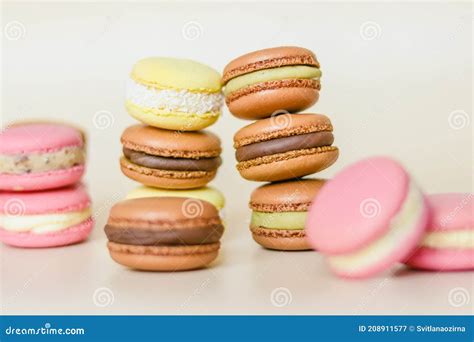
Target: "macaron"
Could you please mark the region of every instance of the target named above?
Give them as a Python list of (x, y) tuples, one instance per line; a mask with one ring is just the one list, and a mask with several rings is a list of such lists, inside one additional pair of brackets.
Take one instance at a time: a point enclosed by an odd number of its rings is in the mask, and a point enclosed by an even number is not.
[(385, 157), (372, 157), (360, 161), (345, 168), (323, 186), (315, 202), (311, 205), (306, 222), (306, 233), (312, 247), (325, 255), (329, 265), (333, 272), (342, 277), (359, 278), (373, 276), (388, 269), (393, 265), (404, 260), (414, 251), (424, 234), (428, 217), (428, 208), (423, 193), (412, 178), (399, 162)]
[(268, 117), (278, 111), (298, 112), (308, 108), (318, 101), (319, 96), (321, 72), (319, 63), (314, 53), (306, 48), (290, 46), (284, 46), (265, 49), (249, 53), (235, 59), (226, 66), (223, 73), (222, 84), (225, 85), (224, 92), (226, 104), (233, 115), (242, 119), (255, 120)]
[(311, 248), (307, 241), (304, 229), (308, 209), (314, 199), (321, 188), (324, 184), (326, 180), (318, 179), (302, 179), (298, 180), (266, 184), (257, 188), (252, 192), (249, 206), (252, 210), (252, 214), (250, 228), (254, 240), (261, 245), (266, 248), (278, 250), (307, 250)]
[(214, 178), (221, 163), (220, 155), (221, 151), (220, 139), (212, 133), (204, 131), (194, 132), (182, 132), (166, 130), (143, 125), (134, 125), (126, 129), (121, 136), (121, 141), (123, 145), (123, 156), (120, 161), (122, 172), (128, 177), (145, 185), (167, 189), (185, 189), (198, 188), (204, 186)]
[(438, 271), (453, 271), (474, 270), (474, 205), (472, 193), (447, 193), (443, 194), (434, 194), (427, 197), (431, 213), (428, 222), (427, 231), (418, 248), (412, 256), (405, 262), (412, 267), (420, 269)]
[(149, 57), (136, 62), (131, 72), (126, 94), (126, 108), (130, 115), (142, 122), (155, 127), (173, 130), (192, 131), (199, 130), (211, 125), (219, 118), (223, 101), (223, 96), (221, 92), (220, 75), (217, 71), (206, 65), (187, 59), (156, 57)]
[(151, 197), (125, 200), (114, 205), (111, 210), (105, 230), (108, 240), (108, 249), (113, 260), (120, 264), (134, 269), (154, 271), (175, 271), (201, 268), (209, 264), (217, 257), (224, 228), (216, 208), (208, 202), (192, 198), (168, 197)]
[(94, 222), (91, 216), (91, 200), (83, 185), (75, 185), (58, 189), (39, 192), (0, 192), (0, 241), (11, 246), (32, 248), (64, 246), (80, 242), (87, 238), (93, 227)]
[(5, 130), (0, 131), (0, 191), (32, 191), (56, 188), (70, 185), (79, 181), (85, 171), (85, 147), (84, 136), (78, 129), (64, 124), (40, 122), (31, 122), (27, 123), (19, 123), (8, 126)]
[(236, 150), (237, 168), (243, 178), (254, 181), (278, 181), (300, 177), (320, 171), (330, 166), (337, 160), (339, 152), (337, 147), (333, 146), (334, 137), (332, 132), (333, 128), (330, 120), (327, 116), (320, 114), (284, 114), (257, 121), (240, 129), (234, 136), (234, 146)]
[(176, 197), (193, 198), (203, 200), (208, 202), (215, 206), (217, 210), (223, 209), (225, 204), (225, 199), (223, 194), (219, 190), (215, 188), (210, 186), (206, 186), (201, 188), (180, 190), (163, 189), (144, 186), (140, 186), (130, 191), (126, 197), (126, 199), (142, 198), (153, 197)]

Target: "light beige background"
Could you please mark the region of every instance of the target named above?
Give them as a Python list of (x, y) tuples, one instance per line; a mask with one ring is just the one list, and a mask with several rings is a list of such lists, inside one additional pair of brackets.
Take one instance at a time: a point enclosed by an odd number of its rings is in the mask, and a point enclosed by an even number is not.
[(320, 256), (315, 252), (287, 253), (264, 250), (252, 241), (247, 229), (249, 214), (247, 203), (250, 191), (259, 184), (242, 180), (234, 167), (232, 135), (247, 122), (236, 119), (225, 110), (221, 119), (210, 129), (222, 136), (224, 162), (213, 184), (226, 194), (228, 226), (220, 259), (212, 268), (193, 272), (168, 274), (133, 272), (114, 264), (107, 254), (103, 226), (110, 206), (136, 185), (121, 174), (118, 165), (120, 150), (119, 137), (123, 129), (134, 122), (125, 112), (123, 103), (125, 82), (132, 64), (140, 58), (152, 55), (188, 57), (206, 63), (220, 70), (234, 57), (256, 49), (287, 44), (304, 46), (316, 51), (323, 70), (321, 99), (311, 111), (329, 114), (335, 127), (336, 144), (342, 152), (338, 162), (319, 176), (328, 178), (348, 164), (366, 156), (384, 154), (401, 160), (427, 192), (472, 191), (472, 30), (473, 16), (470, 4), (295, 3), (282, 3), (101, 3), (2, 3), (2, 65), (1, 118), (3, 122), (29, 118), (54, 118), (73, 122), (86, 128), (89, 136), (89, 166), (85, 180), (93, 197), (97, 226), (89, 241), (72, 247), (44, 250), (23, 250), (1, 246), (1, 311), (8, 314), (261, 314), (464, 314), (472, 312), (473, 273), (441, 274), (400, 270), (365, 281), (347, 281), (338, 279), (329, 274)]

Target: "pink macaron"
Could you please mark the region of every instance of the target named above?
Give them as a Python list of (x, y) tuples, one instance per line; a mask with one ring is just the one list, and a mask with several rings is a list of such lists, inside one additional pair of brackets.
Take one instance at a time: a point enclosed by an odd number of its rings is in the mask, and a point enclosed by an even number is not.
[(306, 234), (312, 247), (325, 255), (331, 270), (341, 277), (361, 278), (375, 275), (388, 269), (398, 262), (403, 262), (413, 251), (421, 239), (425, 230), (428, 214), (428, 208), (423, 193), (402, 166), (394, 160), (384, 157), (372, 157), (358, 162), (346, 168), (339, 173), (322, 188), (310, 208), (306, 223)]
[(56, 188), (73, 184), (80, 180), (85, 170), (85, 147), (83, 134), (76, 128), (64, 124), (52, 123), (20, 123), (9, 126), (4, 130), (0, 132), (0, 190), (7, 191), (35, 191)]
[(91, 201), (84, 187), (80, 184), (53, 190), (38, 192), (0, 192), (0, 240), (6, 244), (19, 247), (51, 247), (62, 246), (76, 243), (86, 239), (93, 228), (93, 220), (91, 216)]
[(416, 252), (410, 257), (406, 263), (414, 268), (439, 271), (451, 271), (474, 270), (474, 202), (472, 193), (448, 193), (446, 194), (436, 194), (428, 196), (427, 200), (430, 207), (430, 217), (428, 221), (427, 231)]

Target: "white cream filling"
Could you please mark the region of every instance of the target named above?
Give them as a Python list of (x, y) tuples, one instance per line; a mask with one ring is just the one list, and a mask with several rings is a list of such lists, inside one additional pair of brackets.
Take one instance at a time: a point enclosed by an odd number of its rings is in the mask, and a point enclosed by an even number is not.
[(365, 268), (380, 261), (392, 253), (394, 248), (404, 243), (407, 238), (412, 234), (415, 226), (423, 213), (423, 204), (424, 200), (421, 192), (413, 182), (409, 186), (409, 191), (405, 200), (400, 210), (390, 222), (390, 227), (386, 234), (364, 248), (356, 252), (348, 254), (328, 256), (328, 260), (332, 267), (337, 270), (353, 272), (354, 271)]
[(178, 112), (199, 114), (214, 113), (219, 113), (223, 103), (223, 96), (221, 92), (213, 93), (191, 92), (187, 90), (162, 89), (158, 89), (142, 85), (130, 79), (127, 86), (126, 99), (137, 106), (147, 108), (172, 112)]
[(474, 249), (474, 229), (464, 230), (436, 232), (430, 232), (426, 234), (420, 246), (432, 248), (461, 249)]
[(82, 211), (59, 214), (33, 215), (23, 215), (19, 216), (7, 215), (0, 215), (0, 227), (8, 231), (17, 232), (28, 232), (37, 234), (41, 234), (59, 231), (69, 228), (86, 220), (91, 216), (91, 209), (89, 208)]

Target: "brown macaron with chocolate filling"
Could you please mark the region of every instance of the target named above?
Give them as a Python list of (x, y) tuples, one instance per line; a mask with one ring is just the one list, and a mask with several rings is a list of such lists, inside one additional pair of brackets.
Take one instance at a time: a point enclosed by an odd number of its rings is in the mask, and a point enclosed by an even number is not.
[(206, 131), (190, 132), (173, 131), (142, 125), (134, 125), (126, 129), (123, 133), (121, 139), (123, 146), (123, 156), (120, 161), (122, 172), (128, 177), (145, 185), (169, 189), (190, 189), (204, 186), (214, 178), (221, 163), (220, 155), (221, 151), (220, 139), (212, 133)]
[(250, 227), (254, 240), (264, 247), (277, 250), (307, 250), (311, 248), (307, 241), (304, 228), (308, 209), (318, 192), (325, 183), (325, 180), (319, 179), (300, 179), (296, 180), (266, 184), (257, 188), (252, 192), (249, 207), (253, 210)]
[(210, 263), (217, 257), (224, 228), (216, 208), (207, 201), (192, 198), (170, 197), (154, 197), (125, 200), (114, 205), (111, 210), (105, 230), (108, 240), (108, 247), (111, 257), (118, 263), (134, 269), (154, 271), (174, 271), (194, 269), (204, 267)]
[(276, 112), (284, 111), (297, 112), (310, 107), (319, 100), (320, 80), (321, 74), (319, 62), (313, 52), (305, 48), (292, 46), (284, 46), (260, 50), (246, 54), (231, 61), (224, 69), (222, 81), (226, 103), (231, 113), (235, 116), (244, 119), (253, 120), (269, 117)]
[(255, 122), (240, 129), (234, 136), (234, 146), (236, 150), (237, 168), (243, 178), (254, 181), (278, 181), (301, 177), (323, 170), (333, 164), (338, 159), (338, 148), (332, 145), (334, 140), (332, 124), (327, 116), (320, 114), (283, 114)]

